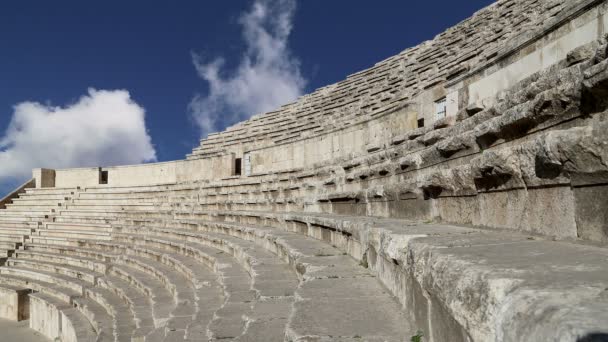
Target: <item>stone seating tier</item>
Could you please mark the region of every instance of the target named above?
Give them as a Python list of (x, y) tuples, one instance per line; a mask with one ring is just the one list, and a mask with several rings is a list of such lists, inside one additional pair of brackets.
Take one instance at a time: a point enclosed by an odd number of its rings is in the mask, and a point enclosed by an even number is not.
[[(604, 41), (580, 47), (566, 60), (533, 75), (498, 96), (492, 108), (462, 109), (453, 121), (447, 120), (397, 136), (389, 144), (310, 168), (207, 181), (141, 186), (28, 189), (0, 212), (0, 288), (0, 313), (14, 317), (29, 310), (30, 326), (50, 338), (59, 337), (67, 341), (379, 341), (407, 341), (420, 330), (428, 341), (580, 341), (606, 329), (608, 298), (606, 206), (608, 119), (608, 44)], [(320, 133), (338, 123), (355, 123), (358, 117), (378, 115), (425, 88), (438, 84), (457, 72), (463, 60), (491, 59), (501, 44), (523, 32), (540, 26), (569, 4), (559, 1), (504, 0), (497, 3), (495, 11), (482, 11), (472, 19), (426, 43), (267, 115), (258, 116), (208, 138), (192, 159), (244, 142), (288, 142), (312, 128)], [(486, 23), (506, 28), (481, 37), (473, 27)], [(465, 39), (454, 43), (464, 50), (454, 54), (446, 43), (465, 34)], [(507, 31), (513, 17), (527, 18)], [(2, 303), (21, 298), (13, 308)], [(367, 106), (356, 111), (359, 97)]]
[[(220, 154), (235, 145), (253, 145), (260, 147), (296, 141), (311, 134), (317, 135), (329, 132), (338, 127), (346, 127), (402, 107), (423, 91), (434, 87), (465, 73), (477, 66), (500, 56), (502, 51), (532, 32), (541, 31), (550, 23), (560, 20), (559, 15), (569, 7), (578, 5), (555, 1), (519, 0), (507, 0), (498, 2), (478, 12), (470, 18), (438, 35), (432, 40), (406, 50), (367, 69), (349, 76), (346, 80), (319, 89), (273, 112), (257, 115), (233, 126), (222, 132), (210, 135), (201, 141), (200, 147), (194, 149), (188, 158), (193, 159)], [(492, 33), (477, 27), (493, 27)]]

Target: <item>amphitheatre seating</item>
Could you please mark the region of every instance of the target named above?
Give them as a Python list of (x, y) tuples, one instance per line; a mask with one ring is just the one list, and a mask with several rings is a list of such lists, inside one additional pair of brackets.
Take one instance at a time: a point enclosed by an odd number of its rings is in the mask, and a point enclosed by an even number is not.
[[(498, 94), (491, 104), (461, 108), (456, 115), (390, 138), (389, 142), (328, 162), (237, 177), (191, 180), (159, 185), (131, 186), (108, 185), (28, 189), (0, 212), (0, 313), (12, 317), (30, 317), (30, 327), (50, 338), (65, 341), (409, 341), (419, 330), (431, 342), (500, 341), (584, 341), (608, 332), (608, 247), (607, 217), (608, 152), (608, 43), (605, 39), (576, 48), (567, 57)], [(430, 41), (265, 115), (256, 116), (221, 133), (210, 135), (188, 159), (222, 156), (231, 145), (250, 144), (256, 148), (288, 143), (379, 117), (397, 109), (415, 95), (467, 72), (473, 64), (494, 60), (504, 43), (562, 18), (557, 14), (571, 4), (579, 12), (599, 3), (589, 0), (576, 2), (500, 0), (492, 10), (486, 10)], [(477, 26), (497, 28), (482, 34)]]
[[(232, 146), (253, 144), (264, 146), (294, 142), (302, 138), (324, 134), (390, 113), (402, 107), (423, 91), (465, 73), (470, 67), (495, 59), (508, 43), (527, 33), (540, 29), (568, 6), (569, 2), (549, 1), (525, 1), (509, 0), (499, 2), (491, 8), (485, 8), (466, 20), (437, 36), (432, 40), (409, 49), (376, 64), (370, 68), (351, 75), (341, 82), (318, 89), (310, 94), (303, 96), (294, 102), (283, 106), (276, 111), (254, 116), (219, 133), (211, 134), (187, 157), (193, 159), (213, 156), (220, 154)], [(479, 27), (492, 27), (492, 33), (477, 29)]]
[[(284, 211), (272, 204), (273, 210), (261, 210), (251, 199), (264, 203), (275, 201), (262, 182), (255, 184), (231, 180), (223, 184), (177, 184), (161, 191), (152, 187), (83, 188), (74, 192), (73, 202), (85, 197), (93, 202), (86, 209), (67, 203), (22, 237), (23, 245), (14, 251), (0, 270), (0, 285), (30, 288), (60, 314), (69, 308), (72, 321), (87, 322), (89, 328), (79, 331), (84, 341), (92, 332), (106, 340), (141, 340), (152, 341), (224, 339), (259, 341), (299, 340), (309, 336), (355, 338), (399, 341), (429, 327), (413, 325), (418, 321), (441, 326), (445, 336), (434, 333), (435, 340), (474, 338), (479, 341), (492, 335), (492, 325), (499, 321), (526, 331), (544, 318), (543, 301), (580, 305), (579, 311), (563, 311), (561, 317), (534, 334), (566, 333), (557, 323), (574, 319), (574, 315), (595, 315), (600, 323), (606, 317), (602, 305), (601, 288), (608, 280), (595, 270), (605, 267), (596, 263), (608, 256), (606, 249), (567, 242), (551, 242), (539, 236), (412, 221), (297, 211)], [(516, 316), (522, 307), (539, 308), (538, 317), (532, 315), (528, 326)], [(432, 297), (412, 284), (433, 283), (444, 297)], [(293, 191), (299, 181), (296, 176), (275, 191)], [(465, 333), (459, 325), (463, 321), (476, 328)], [(402, 310), (401, 306), (421, 308), (411, 315)], [(528, 293), (546, 290), (530, 303)], [(241, 200), (242, 209), (233, 209), (234, 202)], [(514, 301), (498, 310), (493, 305)], [(576, 293), (576, 299), (563, 297), (569, 292)], [(207, 202), (212, 192), (217, 195), (211, 204)], [(291, 192), (289, 196), (297, 201), (303, 200)], [(529, 265), (528, 258), (535, 258), (535, 265)], [(455, 316), (459, 323), (445, 317)], [(139, 205), (150, 205), (149, 211)]]

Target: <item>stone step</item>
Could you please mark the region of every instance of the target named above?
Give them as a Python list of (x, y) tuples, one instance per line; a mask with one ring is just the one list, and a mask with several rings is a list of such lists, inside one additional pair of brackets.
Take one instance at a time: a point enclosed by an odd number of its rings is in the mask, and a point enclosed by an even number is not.
[(31, 310), (30, 308), (30, 328), (39, 332), (51, 340), (94, 342), (98, 341), (98, 337), (93, 327), (86, 317), (79, 311), (70, 305), (44, 293), (34, 293), (30, 295)]
[(58, 209), (63, 206), (61, 202), (55, 202), (48, 204), (29, 203), (14, 202), (6, 205), (7, 210), (12, 211), (40, 211)]
[(104, 225), (108, 225), (115, 220), (108, 218), (100, 216), (101, 217), (87, 216), (65, 215), (67, 216), (55, 216), (52, 221), (56, 223), (77, 224), (83, 224)]
[[(135, 337), (141, 337), (146, 335), (155, 328), (152, 313), (152, 308), (149, 296), (143, 293), (128, 282), (117, 277), (105, 274), (111, 266), (109, 266), (109, 261), (119, 256), (92, 250), (59, 246), (32, 244), (28, 244), (24, 246), (25, 250), (16, 254), (18, 258), (21, 254), (31, 259), (37, 258), (44, 259), (87, 268), (96, 272), (104, 273), (105, 275), (97, 279), (97, 285), (112, 292), (130, 307), (137, 328), (133, 335)], [(114, 265), (114, 269), (119, 269), (126, 275), (140, 272), (123, 267), (125, 266), (118, 267)]]
[(54, 263), (46, 261), (26, 259), (14, 259), (12, 258), (7, 261), (6, 267), (33, 271), (58, 281), (62, 285), (71, 284), (69, 287), (82, 286), (84, 297), (95, 302), (94, 305), (90, 302), (88, 305), (95, 308), (100, 305), (105, 311), (105, 313), (98, 313), (96, 317), (101, 317), (107, 326), (108, 316), (111, 318), (112, 324), (111, 330), (117, 341), (130, 341), (135, 325), (126, 304), (117, 296), (107, 290), (95, 287), (99, 278), (103, 277), (103, 274), (94, 272), (89, 269), (76, 266)]
[(127, 211), (121, 210), (90, 209), (85, 210), (79, 209), (71, 208), (68, 210), (61, 210), (57, 213), (62, 216), (82, 216), (84, 215), (92, 217), (117, 217), (121, 216), (126, 217), (139, 217), (143, 218), (163, 216), (169, 214), (169, 211), (153, 210), (131, 210)]
[(47, 294), (65, 303), (71, 303), (73, 298), (80, 296), (81, 294), (71, 289), (64, 287), (61, 285), (40, 280), (33, 280), (30, 278), (17, 275), (2, 274), (0, 277), (0, 284), (3, 286), (14, 286), (31, 289), (33, 291)]
[(135, 193), (137, 192), (160, 191), (164, 191), (173, 188), (175, 185), (175, 183), (170, 183), (166, 184), (162, 184), (150, 186), (134, 186), (112, 187), (86, 187), (83, 192), (106, 192), (110, 193), (119, 192), (119, 193), (126, 192), (131, 192)]
[[(234, 257), (240, 257), (243, 263), (250, 263), (245, 266), (252, 275), (245, 273), (233, 273), (241, 267), (231, 267), (228, 275), (224, 266), (218, 272), (224, 272), (224, 283), (230, 299), (223, 309), (216, 313), (216, 318), (210, 327), (212, 335), (216, 338), (235, 338), (239, 336), (245, 340), (254, 336), (259, 339), (263, 336), (268, 340), (283, 340), (285, 333), (285, 328), (292, 304), (295, 289), (298, 285), (297, 279), (287, 264), (282, 263), (273, 255), (258, 247), (254, 250), (255, 245), (248, 241), (240, 241), (243, 246), (239, 251), (233, 250)], [(207, 253), (211, 252), (206, 245), (198, 244), (205, 238), (209, 243), (212, 239), (218, 244), (232, 245), (235, 249), (236, 238), (214, 234), (204, 234), (200, 233), (191, 235), (187, 232), (174, 231), (173, 238), (180, 237), (179, 233), (185, 233), (182, 237), (187, 237), (187, 242), (168, 239), (171, 231), (151, 228), (146, 231), (146, 235), (154, 234), (160, 238), (153, 238), (135, 235), (131, 235), (131, 241), (146, 244), (150, 243), (180, 246), (201, 253)], [(244, 332), (240, 317), (245, 314), (249, 317), (248, 330)], [(251, 288), (258, 294), (251, 299)], [(226, 259), (220, 263), (224, 264), (231, 261)]]
[(22, 244), (25, 240), (24, 236), (22, 235), (8, 234), (4, 234), (0, 231), (0, 242), (5, 243), (17, 243)]
[(87, 191), (85, 192), (81, 192), (78, 194), (78, 198), (83, 200), (87, 199), (151, 199), (149, 198), (155, 199), (161, 197), (166, 196), (166, 192), (161, 192), (157, 191), (151, 192), (135, 192), (137, 193), (129, 192), (105, 192)]
[(35, 221), (23, 221), (15, 220), (17, 221), (9, 220), (3, 220), (0, 216), (0, 229), (5, 228), (24, 228), (22, 227), (36, 228), (39, 226), (39, 222)]
[(7, 235), (31, 235), (31, 233), (35, 230), (34, 228), (22, 227), (10, 227), (0, 226), (0, 234)]
[(69, 197), (65, 197), (59, 200), (55, 199), (43, 199), (24, 197), (26, 198), (16, 198), (12, 200), (12, 204), (20, 206), (43, 206), (54, 207), (59, 206), (63, 203), (69, 201)]
[[(46, 219), (44, 215), (40, 216), (28, 216), (16, 214), (3, 214), (5, 215), (0, 214), (0, 222), (24, 222), (32, 224), (37, 224), (37, 222), (42, 221)], [(3, 211), (1, 210), (0, 210), (1, 213)]]
[(109, 266), (107, 261), (103, 261), (96, 259), (80, 256), (74, 257), (74, 256), (62, 254), (60, 249), (55, 249), (58, 253), (48, 253), (46, 248), (39, 251), (29, 244), (25, 244), (23, 249), (15, 251), (14, 257), (18, 259), (25, 259), (42, 261), (59, 264), (74, 266), (87, 269), (100, 274), (105, 274), (110, 266)]
[[(291, 246), (282, 241), (291, 257), (292, 264), (297, 265), (302, 269), (302, 263), (297, 260), (306, 255), (305, 269), (314, 269), (322, 279), (339, 279), (343, 277), (355, 277), (370, 278), (374, 281), (367, 285), (370, 290), (370, 298), (357, 300), (348, 308), (362, 310), (376, 301), (381, 301), (383, 310), (388, 310), (393, 317), (389, 319), (385, 316), (379, 316), (378, 321), (374, 321), (368, 326), (362, 327), (358, 330), (349, 326), (344, 328), (343, 332), (351, 328), (355, 331), (360, 331), (365, 336), (374, 336), (396, 340), (399, 334), (405, 334), (409, 328), (404, 326), (401, 320), (405, 321), (399, 305), (395, 299), (383, 289), (381, 284), (370, 273), (349, 257), (345, 257), (342, 252), (322, 242), (294, 234), (285, 234), (286, 232), (279, 231), (267, 236), (273, 239), (279, 236), (283, 240), (289, 239)], [(329, 325), (323, 325), (320, 321), (313, 324), (301, 326), (294, 330), (305, 336), (311, 331), (322, 333), (324, 329), (314, 330), (321, 326), (326, 329), (325, 333), (336, 329)], [(343, 306), (356, 296), (342, 299), (329, 300), (325, 297), (323, 300), (332, 304), (327, 306), (328, 312), (334, 305)], [(302, 308), (301, 319), (309, 319), (312, 314), (311, 308)], [(316, 282), (316, 277), (311, 276), (312, 272), (306, 276), (306, 281), (312, 283)], [(334, 309), (333, 315), (341, 315), (340, 311)], [(383, 330), (372, 330), (375, 325), (379, 326)], [(380, 320), (388, 324), (379, 324)], [(282, 329), (281, 337), (285, 333)], [(300, 247), (296, 248), (292, 245)]]
[(15, 268), (44, 271), (48, 273), (53, 273), (62, 275), (81, 280), (91, 285), (95, 285), (97, 278), (103, 276), (103, 274), (92, 271), (88, 269), (76, 266), (62, 264), (36, 259), (29, 259), (22, 257), (17, 258), (10, 258), (6, 261), (5, 266)]
[(75, 239), (80, 239), (103, 240), (111, 240), (111, 233), (102, 231), (86, 230), (77, 229), (73, 230), (61, 229), (40, 229), (36, 232), (38, 236), (43, 238), (46, 237), (58, 238)]
[(117, 205), (105, 204), (68, 204), (64, 205), (65, 209), (86, 210), (95, 210), (118, 211), (146, 210), (154, 210), (156, 205), (150, 204), (121, 204)]
[(7, 209), (0, 210), (0, 216), (8, 216), (12, 217), (16, 216), (27, 217), (46, 217), (51, 214), (52, 211), (46, 208), (36, 210), (32, 210), (27, 208), (15, 207), (10, 207), (7, 204)]
[[(407, 325), (407, 320), (397, 300), (385, 290), (379, 281), (371, 273), (341, 251), (321, 241), (297, 234), (266, 227), (244, 226), (239, 224), (203, 225), (198, 229), (207, 229), (211, 232), (221, 231), (230, 235), (238, 235), (242, 238), (257, 239), (252, 233), (254, 229), (258, 239), (263, 237), (277, 246), (270, 249), (283, 256), (295, 267), (303, 282), (297, 290), (295, 309), (287, 329), (289, 338), (297, 339), (307, 335), (330, 336), (352, 336), (357, 335), (363, 338), (381, 338), (389, 340), (397, 340), (411, 331), (413, 327)], [(303, 297), (303, 289), (315, 289), (336, 288), (338, 292), (350, 293), (349, 288), (355, 289), (362, 280), (358, 278), (368, 278), (373, 279), (365, 284), (369, 298), (362, 298), (361, 294), (341, 297), (337, 294), (329, 293), (327, 297), (316, 294), (315, 290)], [(371, 308), (378, 308), (363, 325), (352, 326), (338, 320), (349, 312), (363, 312), (365, 317)], [(323, 317), (333, 317), (331, 325), (322, 320), (311, 321), (317, 308), (324, 312)], [(375, 301), (380, 306), (374, 306)]]
[(0, 241), (0, 248), (4, 250), (14, 250), (18, 248), (19, 246), (19, 244), (18, 243), (10, 242), (6, 242)]
[(56, 200), (60, 202), (73, 197), (75, 195), (71, 193), (71, 192), (63, 194), (49, 194), (34, 192), (27, 192), (19, 195), (19, 199), (28, 200)]
[(85, 224), (64, 222), (60, 222), (54, 221), (56, 222), (47, 222), (43, 223), (44, 228), (51, 230), (59, 230), (80, 231), (103, 232), (109, 232), (113, 231), (111, 225), (107, 224)]
[(73, 199), (73, 205), (92, 206), (131, 206), (150, 205), (154, 205), (158, 203), (160, 199), (154, 198), (130, 198), (126, 199), (118, 198), (101, 198), (85, 199), (80, 198), (80, 199)]
[(0, 267), (0, 282), (5, 283), (22, 285), (52, 296), (66, 303), (74, 305), (82, 315), (86, 317), (92, 327), (98, 336), (97, 341), (114, 341), (112, 319), (102, 307), (92, 301), (82, 297), (84, 293), (84, 283), (75, 279), (55, 274), (32, 270), (13, 267), (9, 268), (5, 267)]
[(49, 195), (54, 194), (58, 195), (71, 194), (78, 192), (80, 190), (77, 188), (58, 188), (52, 187), (54, 188), (31, 188), (25, 189), (27, 195), (28, 194), (42, 194)]
[[(151, 263), (154, 255), (147, 255), (153, 251), (139, 249), (133, 250), (127, 246), (109, 242), (82, 241), (64, 240), (61, 244), (85, 247), (90, 254), (97, 249), (104, 252), (115, 252), (110, 274), (118, 277), (130, 283), (152, 298), (152, 305), (156, 324), (182, 320), (187, 317), (190, 322), (196, 311), (193, 288), (181, 274), (161, 263)], [(62, 248), (63, 253), (71, 247)], [(146, 254), (148, 258), (142, 256)]]

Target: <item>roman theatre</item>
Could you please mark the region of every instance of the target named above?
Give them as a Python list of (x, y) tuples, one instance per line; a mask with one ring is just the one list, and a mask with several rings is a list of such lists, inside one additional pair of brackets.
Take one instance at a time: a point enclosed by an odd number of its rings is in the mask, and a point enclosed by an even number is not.
[(266, 113), (259, 114), (202, 140), (183, 160), (151, 164), (71, 169), (34, 169), (32, 179), (0, 201), (0, 318), (15, 321), (29, 320), (29, 328), (52, 341), (316, 341), (401, 341), (450, 342), (479, 341), (608, 341), (608, 0), (500, 0), (428, 41)]

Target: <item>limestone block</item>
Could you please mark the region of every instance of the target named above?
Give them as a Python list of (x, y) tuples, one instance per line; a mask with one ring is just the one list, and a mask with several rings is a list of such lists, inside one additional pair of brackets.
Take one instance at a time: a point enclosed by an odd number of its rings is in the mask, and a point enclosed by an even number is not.
[(600, 122), (591, 126), (573, 128), (568, 130), (552, 131), (537, 140), (538, 151), (536, 161), (538, 178), (552, 178), (562, 175), (570, 176), (574, 185), (580, 185), (604, 182), (608, 181), (608, 122)]
[(523, 187), (525, 184), (522, 177), (519, 160), (518, 156), (514, 150), (509, 148), (505, 148), (497, 151), (484, 151), (482, 155), (471, 160), (471, 165), (472, 173), (476, 187), (478, 191), (484, 191), (500, 189), (511, 189)]
[(402, 171), (416, 169), (422, 164), (422, 160), (419, 154), (411, 154), (413, 155), (408, 155), (399, 159), (398, 161), (399, 169)]
[(40, 188), (55, 187), (55, 170), (49, 169), (43, 169), (39, 168), (33, 170), (33, 177), (36, 181), (36, 188)]
[(608, 241), (608, 211), (605, 209), (608, 208), (608, 186), (604, 185), (597, 186), (574, 188), (576, 222), (578, 229), (578, 236), (582, 239), (607, 243)]
[(455, 136), (442, 141), (436, 144), (436, 148), (442, 157), (448, 158), (460, 151), (466, 150), (476, 146), (475, 142), (475, 138), (472, 132), (468, 132), (470, 133)]

